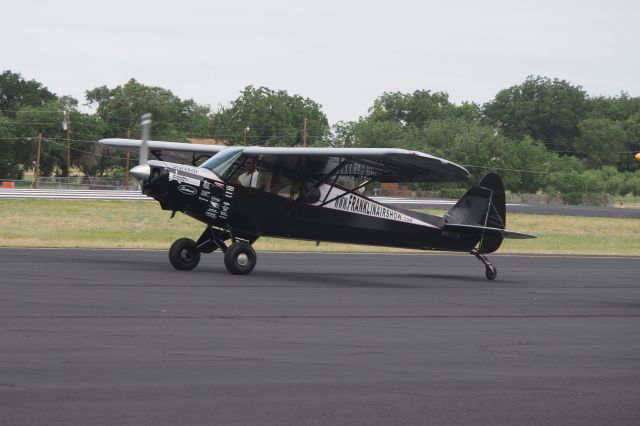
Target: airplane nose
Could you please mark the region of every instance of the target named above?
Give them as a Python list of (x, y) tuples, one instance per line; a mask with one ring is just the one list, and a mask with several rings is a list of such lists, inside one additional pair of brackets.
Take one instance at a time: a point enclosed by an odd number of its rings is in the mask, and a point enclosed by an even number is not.
[(149, 179), (150, 173), (150, 167), (147, 163), (143, 165), (139, 165), (134, 167), (130, 170), (131, 175), (132, 175), (137, 179), (140, 181), (146, 181)]

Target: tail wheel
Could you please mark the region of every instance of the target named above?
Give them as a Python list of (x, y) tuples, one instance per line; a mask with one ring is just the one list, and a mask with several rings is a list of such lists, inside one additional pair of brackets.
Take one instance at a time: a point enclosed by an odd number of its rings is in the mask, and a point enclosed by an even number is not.
[(255, 251), (250, 244), (243, 242), (235, 242), (228, 247), (224, 255), (224, 262), (228, 272), (234, 275), (245, 275), (250, 273), (254, 268), (256, 264), (257, 258)]
[(197, 266), (200, 260), (200, 253), (197, 249), (194, 241), (188, 238), (182, 238), (175, 241), (171, 246), (169, 252), (169, 259), (172, 266), (178, 270), (192, 270)]
[(486, 267), (486, 278), (489, 280), (494, 280), (497, 276), (497, 269), (492, 265)]

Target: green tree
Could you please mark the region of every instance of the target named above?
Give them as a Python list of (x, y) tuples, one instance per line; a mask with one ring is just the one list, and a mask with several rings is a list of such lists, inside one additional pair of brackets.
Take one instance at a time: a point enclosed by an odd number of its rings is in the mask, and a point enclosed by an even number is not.
[(146, 113), (152, 113), (152, 139), (179, 141), (183, 141), (190, 135), (203, 135), (206, 131), (209, 122), (207, 116), (210, 108), (196, 104), (192, 99), (184, 101), (165, 88), (142, 85), (134, 79), (130, 79), (126, 84), (110, 89), (105, 86), (101, 86), (84, 92), (89, 103), (97, 105), (97, 116), (106, 123), (106, 131), (109, 137), (126, 137), (129, 130), (134, 138), (139, 137), (141, 116)]
[(620, 173), (614, 166), (602, 166), (598, 171), (600, 175), (600, 178), (603, 183), (603, 189), (601, 192), (614, 195), (624, 195), (624, 185), (625, 177), (624, 173)]
[(579, 125), (580, 136), (574, 140), (573, 146), (579, 157), (584, 159), (586, 167), (595, 168), (605, 165), (616, 165), (620, 160), (625, 148), (625, 143), (626, 134), (622, 123), (604, 118), (590, 118), (582, 121)]
[(330, 142), (329, 137), (330, 128), (326, 116), (321, 109), (321, 105), (308, 98), (304, 98), (298, 95), (290, 95), (284, 90), (275, 91), (269, 88), (248, 86), (242, 91), (240, 96), (227, 107), (222, 107), (212, 118), (212, 133), (215, 138), (227, 140), (233, 145), (242, 145), (245, 141), (249, 145), (280, 146), (294, 146), (303, 144), (303, 137), (304, 119), (307, 118), (307, 145), (324, 145)]
[(95, 114), (85, 114), (75, 110), (71, 111), (72, 143), (72, 164), (79, 168), (87, 177), (101, 176), (106, 169), (116, 166), (125, 166), (124, 154), (121, 152), (111, 153), (107, 153), (103, 145), (96, 142), (104, 137), (107, 130), (107, 124)]
[(548, 183), (549, 174), (553, 168), (558, 157), (546, 149), (542, 143), (536, 141), (529, 137), (525, 137), (522, 141), (515, 141), (503, 140), (503, 146), (502, 153), (504, 169), (501, 173), (505, 181), (505, 186), (515, 192), (526, 193), (535, 193), (545, 187)]
[(36, 107), (57, 99), (56, 95), (52, 93), (40, 83), (34, 80), (25, 81), (20, 73), (15, 73), (5, 69), (0, 76), (0, 115), (4, 115), (11, 118), (15, 118), (18, 111), (22, 108), (26, 106)]
[(16, 127), (14, 121), (0, 114), (0, 179), (22, 179), (24, 171), (17, 159), (29, 141), (16, 138)]
[(440, 92), (432, 93), (428, 90), (417, 90), (411, 94), (407, 94), (399, 92), (385, 93), (374, 101), (373, 105), (369, 111), (368, 120), (376, 122), (390, 121), (398, 123), (402, 126), (425, 126), (431, 121), (455, 115), (456, 106), (449, 102), (447, 93)]
[(358, 145), (358, 140), (356, 136), (354, 127), (356, 123), (352, 121), (344, 122), (346, 121), (340, 121), (333, 125), (332, 130), (330, 136), (330, 141), (329, 145), (333, 147), (354, 147)]
[[(7, 179), (21, 179), (25, 169), (31, 167), (34, 159), (35, 146), (34, 142), (37, 131), (32, 129), (40, 123), (17, 119), (22, 109), (39, 107), (57, 99), (56, 95), (52, 93), (40, 83), (34, 80), (26, 81), (21, 74), (5, 70), (0, 76), (0, 178)], [(27, 132), (23, 129), (29, 125), (33, 131)]]
[[(74, 107), (74, 101), (70, 98), (64, 98), (37, 106), (27, 106), (18, 111), (16, 117), (16, 134), (26, 140), (30, 138), (35, 140), (39, 133), (43, 136), (41, 159), (41, 176), (48, 176), (56, 172), (60, 176), (67, 175), (66, 152), (66, 133), (62, 127), (65, 109)], [(25, 169), (31, 168), (36, 156), (36, 144), (25, 144), (18, 159)], [(72, 152), (72, 163), (73, 161), (73, 150)]]
[(360, 147), (370, 147), (377, 148), (394, 147), (407, 148), (406, 140), (407, 132), (396, 123), (392, 121), (374, 121), (362, 120), (354, 124), (354, 134), (356, 143), (354, 145)]
[(571, 156), (559, 156), (552, 154), (555, 157), (551, 163), (546, 176), (546, 184), (543, 189), (549, 193), (580, 193), (584, 192), (586, 188), (582, 174), (584, 170), (583, 162), (578, 158)]
[(587, 101), (588, 114), (589, 118), (605, 118), (616, 121), (624, 121), (631, 117), (631, 116), (640, 112), (640, 97), (630, 97), (627, 92), (622, 92), (618, 97), (606, 97), (602, 96), (590, 98)]
[(574, 140), (578, 135), (578, 125), (587, 113), (586, 93), (581, 86), (572, 86), (568, 81), (538, 76), (528, 76), (524, 83), (500, 91), (493, 100), (483, 106), (483, 113), (488, 124), (500, 127), (506, 136), (519, 140), (527, 136), (543, 142), (549, 149), (557, 151), (566, 151), (567, 144)]
[(624, 181), (622, 186), (620, 192), (623, 195), (631, 194), (635, 196), (640, 196), (640, 170), (636, 170), (635, 172), (625, 172), (624, 177)]
[[(22, 141), (35, 141), (39, 132), (43, 135), (43, 140), (41, 156), (41, 176), (49, 176), (55, 172), (60, 176), (67, 176), (67, 131), (62, 128), (66, 110), (70, 110), (71, 148), (71, 167), (78, 167), (88, 176), (94, 176), (101, 173), (102, 168), (102, 146), (97, 144), (97, 140), (104, 136), (106, 124), (95, 115), (82, 113), (77, 110), (77, 101), (69, 97), (62, 97), (58, 100), (34, 107), (23, 107), (17, 114), (15, 121), (16, 136)], [(26, 142), (21, 144), (22, 148), (16, 158), (25, 170), (32, 168), (36, 157), (36, 143)]]
[(639, 111), (631, 115), (622, 123), (626, 134), (625, 141), (625, 149), (618, 165), (620, 170), (627, 170), (631, 171), (640, 169), (640, 162), (636, 161), (634, 157), (635, 153), (640, 152), (640, 107)]

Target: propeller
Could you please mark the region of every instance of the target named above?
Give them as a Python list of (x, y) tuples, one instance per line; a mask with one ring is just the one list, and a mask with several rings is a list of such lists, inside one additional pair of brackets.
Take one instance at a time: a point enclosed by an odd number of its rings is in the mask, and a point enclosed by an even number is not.
[(135, 178), (142, 182), (148, 180), (150, 175), (150, 167), (148, 164), (148, 157), (149, 153), (148, 142), (150, 135), (151, 117), (151, 113), (142, 114), (141, 121), (141, 136), (142, 140), (140, 145), (139, 156), (139, 165), (132, 168), (130, 172)]

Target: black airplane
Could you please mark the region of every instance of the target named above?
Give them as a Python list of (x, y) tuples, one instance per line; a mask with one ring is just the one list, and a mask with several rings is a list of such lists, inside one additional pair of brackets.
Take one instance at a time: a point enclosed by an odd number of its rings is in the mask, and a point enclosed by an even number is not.
[[(150, 152), (156, 159), (132, 168), (131, 172), (140, 182), (143, 193), (158, 201), (162, 209), (185, 214), (205, 224), (205, 229), (198, 239), (180, 238), (173, 243), (169, 251), (169, 261), (177, 270), (191, 270), (198, 265), (202, 253), (210, 253), (218, 249), (224, 252), (224, 263), (230, 274), (249, 274), (256, 264), (256, 254), (251, 245), (261, 236), (394, 247), (413, 249), (450, 251), (471, 253), (485, 265), (487, 279), (494, 280), (498, 271), (485, 255), (498, 250), (504, 238), (535, 238), (530, 235), (505, 230), (506, 220), (505, 193), (501, 178), (495, 173), (488, 173), (478, 185), (472, 186), (458, 202), (442, 217), (382, 204), (362, 194), (364, 187), (373, 182), (455, 182), (468, 180), (469, 172), (458, 164), (420, 152), (387, 148), (297, 148), (242, 146), (223, 146), (123, 139), (102, 139), (101, 143), (107, 146), (141, 152), (142, 162)], [(183, 156), (178, 162), (170, 162), (171, 156)]]

